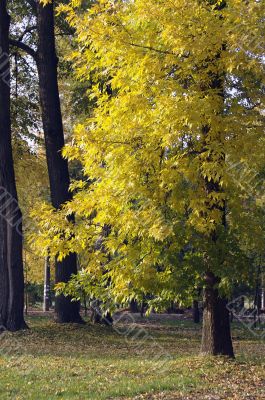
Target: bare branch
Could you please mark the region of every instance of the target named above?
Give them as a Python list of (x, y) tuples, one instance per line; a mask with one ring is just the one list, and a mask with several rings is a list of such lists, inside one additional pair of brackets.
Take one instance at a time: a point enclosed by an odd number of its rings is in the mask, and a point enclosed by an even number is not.
[(33, 31), (37, 29), (37, 26), (31, 26), (27, 28), (24, 31), (17, 40), (20, 42), (22, 41), (24, 37), (27, 33), (31, 33)]
[(28, 54), (33, 57), (34, 60), (38, 59), (37, 58), (37, 52), (29, 46), (22, 42), (17, 40), (11, 39), (10, 38), (9, 42), (11, 46), (16, 47), (22, 50)]
[(175, 53), (170, 51), (164, 50), (162, 50), (149, 46), (142, 45), (130, 42), (129, 44), (128, 42), (129, 45), (140, 48), (156, 52), (163, 54), (176, 55), (178, 54)]

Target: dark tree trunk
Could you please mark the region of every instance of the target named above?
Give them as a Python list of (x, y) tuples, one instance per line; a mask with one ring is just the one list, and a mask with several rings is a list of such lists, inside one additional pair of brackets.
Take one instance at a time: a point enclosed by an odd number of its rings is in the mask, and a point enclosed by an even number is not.
[(200, 315), (199, 304), (198, 300), (194, 300), (193, 303), (193, 322), (197, 324), (200, 323)]
[(141, 303), (140, 312), (141, 317), (143, 318), (145, 313), (145, 302), (144, 299)]
[(93, 301), (91, 309), (91, 321), (93, 324), (97, 324), (101, 323), (101, 320), (102, 316), (100, 308), (100, 304), (99, 300), (94, 300), (96, 301)]
[(100, 300), (94, 300), (91, 305), (91, 322), (94, 324), (104, 324), (108, 326), (112, 326), (113, 322), (113, 319), (110, 313), (109, 312), (105, 315), (103, 315), (101, 304), (102, 304)]
[(50, 259), (51, 258), (47, 257), (45, 259), (45, 265), (44, 270), (45, 268), (44, 275), (44, 285), (43, 304), (43, 311), (45, 312), (49, 311), (51, 302), (50, 289), (50, 279), (51, 275), (50, 268)]
[[(222, 355), (234, 357), (233, 345), (232, 344), (230, 320), (229, 312), (227, 308), (227, 299), (220, 297), (218, 291), (218, 286), (220, 279), (211, 272), (211, 265), (207, 265), (205, 276), (204, 303), (202, 344), (201, 349), (202, 353), (212, 355)], [(225, 162), (224, 139), (221, 128), (216, 138), (223, 150), (215, 155), (208, 151), (208, 147), (207, 143), (212, 143), (211, 133), (212, 129), (211, 125), (206, 125), (202, 127), (203, 147), (202, 152), (207, 152), (206, 161), (211, 164), (213, 161), (213, 155), (215, 163), (217, 157), (221, 169)], [(223, 115), (225, 107), (225, 101), (224, 86), (225, 74), (218, 72), (214, 74), (210, 73), (210, 82), (209, 89), (214, 91), (220, 98), (220, 109), (216, 110), (216, 114)], [(222, 193), (221, 179), (213, 178), (203, 175), (206, 198), (209, 199), (212, 193)], [(222, 219), (221, 223), (225, 232), (227, 228), (226, 211), (226, 205), (225, 200), (221, 203), (217, 201), (212, 203), (206, 200), (206, 206), (210, 211), (214, 210), (221, 214)], [(211, 239), (213, 244), (216, 245), (218, 241), (218, 223), (211, 232)], [(214, 66), (214, 58), (217, 62), (220, 59), (221, 53), (226, 48), (224, 43), (222, 50), (219, 50), (211, 62)], [(225, 1), (221, 4), (215, 7), (219, 10), (227, 6)], [(206, 90), (203, 87), (202, 91)]]
[(254, 317), (254, 327), (261, 323), (260, 317), (261, 307), (261, 267), (259, 266), (257, 267), (256, 284), (255, 290), (254, 305), (254, 310), (255, 308)]
[(88, 309), (87, 308), (87, 300), (86, 293), (84, 293), (83, 296), (84, 310), (84, 315), (87, 316)]
[(9, 32), (10, 18), (7, 12), (6, 5), (6, 0), (0, 0), (0, 324), (3, 329), (14, 331), (26, 328), (24, 317), (24, 283), (23, 268), (22, 245), (22, 215), (18, 203), (13, 161), (11, 138), (10, 95), (10, 75), (9, 52)]
[[(45, 142), (52, 204), (57, 210), (66, 202), (72, 199), (69, 190), (70, 179), (67, 160), (62, 157), (61, 151), (64, 146), (64, 135), (58, 85), (58, 79), (57, 66), (58, 62), (55, 45), (53, 2), (44, 6), (37, 1), (37, 14), (38, 48), (36, 58), (39, 76), (40, 96)], [(60, 295), (55, 299), (55, 308), (56, 320), (61, 323), (82, 322), (79, 312), (80, 306), (79, 302), (72, 302), (70, 298)], [(73, 274), (77, 274), (77, 265), (76, 254), (70, 254), (61, 262), (56, 262), (55, 269), (55, 282), (68, 282)]]
[[(214, 275), (209, 268), (205, 275), (204, 301), (203, 310), (204, 308), (203, 321), (202, 344), (201, 349), (202, 353), (212, 355), (223, 355), (231, 357), (234, 357), (233, 344), (232, 344), (230, 320), (229, 310), (227, 308), (228, 301), (219, 295), (218, 288), (220, 281), (218, 277)], [(217, 192), (221, 191), (219, 183), (206, 179), (205, 182), (205, 189), (208, 195), (212, 192)], [(222, 225), (226, 231), (226, 216), (225, 203), (222, 207), (217, 203), (211, 207), (222, 213)], [(218, 240), (218, 236), (215, 229), (211, 234), (211, 239), (214, 244), (216, 244)], [(221, 84), (217, 79), (214, 83), (214, 87), (220, 89)], [(224, 162), (224, 155), (221, 156), (220, 162)]]
[(113, 319), (111, 313), (107, 313), (102, 319), (102, 321), (105, 325), (110, 326), (114, 325), (113, 324)]
[(130, 306), (130, 312), (133, 313), (138, 313), (139, 311), (138, 305), (137, 301), (133, 299), (132, 301), (131, 299)]
[(218, 290), (216, 286), (218, 284), (218, 280), (210, 271), (206, 275), (206, 287), (204, 291), (204, 303), (203, 324), (203, 328), (201, 352), (204, 354), (213, 355), (226, 355), (224, 356), (234, 357), (230, 325), (230, 319), (229, 312), (227, 308), (227, 300), (219, 296)]

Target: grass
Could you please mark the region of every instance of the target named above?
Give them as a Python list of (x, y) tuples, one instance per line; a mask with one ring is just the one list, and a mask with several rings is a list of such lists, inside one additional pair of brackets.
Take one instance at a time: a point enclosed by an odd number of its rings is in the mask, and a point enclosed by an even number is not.
[(203, 358), (199, 356), (200, 338), (200, 328), (189, 321), (177, 320), (174, 316), (160, 320), (152, 319), (130, 324), (125, 322), (117, 324), (115, 329), (103, 326), (95, 326), (88, 324), (84, 326), (68, 325), (57, 325), (47, 317), (34, 317), (28, 319), (31, 330), (13, 334), (4, 332), (0, 337), (0, 400), (10, 399), (45, 400), (65, 399), (69, 400), (80, 399), (98, 400), (113, 399), (228, 399), (265, 399), (265, 366), (264, 362), (265, 344), (249, 332), (244, 330), (240, 324), (235, 324), (233, 332), (237, 357), (236, 361), (230, 361), (220, 358)]

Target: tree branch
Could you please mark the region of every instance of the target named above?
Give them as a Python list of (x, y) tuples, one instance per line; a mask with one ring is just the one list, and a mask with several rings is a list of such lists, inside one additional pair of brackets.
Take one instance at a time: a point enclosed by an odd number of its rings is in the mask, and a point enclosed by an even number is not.
[(26, 34), (29, 33), (30, 33), (38, 28), (36, 27), (38, 26), (31, 26), (27, 28), (26, 28), (19, 38), (18, 39), (19, 42), (21, 42)]
[(129, 43), (125, 43), (130, 45), (132, 46), (148, 50), (160, 53), (162, 54), (177, 55), (176, 53), (169, 51), (165, 50), (161, 50), (153, 47), (151, 46), (147, 46), (134, 43), (130, 42), (127, 42)]
[(16, 47), (22, 50), (28, 54), (33, 57), (34, 60), (38, 59), (37, 58), (37, 52), (29, 46), (22, 42), (17, 40), (11, 39), (9, 39), (9, 42), (11, 46)]

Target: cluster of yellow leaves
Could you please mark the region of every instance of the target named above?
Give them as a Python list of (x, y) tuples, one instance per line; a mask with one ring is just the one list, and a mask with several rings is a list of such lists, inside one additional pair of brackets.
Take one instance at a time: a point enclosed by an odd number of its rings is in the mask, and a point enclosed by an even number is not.
[(54, 1), (52, 0), (40, 0), (41, 3), (45, 6), (48, 4), (52, 3)]
[(29, 235), (36, 232), (37, 228), (34, 218), (31, 217), (31, 212), (39, 201), (48, 197), (49, 190), (47, 169), (45, 160), (45, 156), (41, 149), (33, 151), (28, 149), (28, 144), (21, 139), (15, 138), (13, 142), (14, 156), (19, 202), (23, 216), (23, 224), (24, 240), (23, 244), (25, 268), (28, 282), (37, 282), (39, 283), (43, 281), (43, 269), (39, 267), (44, 264), (44, 260), (36, 251), (35, 255), (32, 251), (29, 241), (27, 239)]

